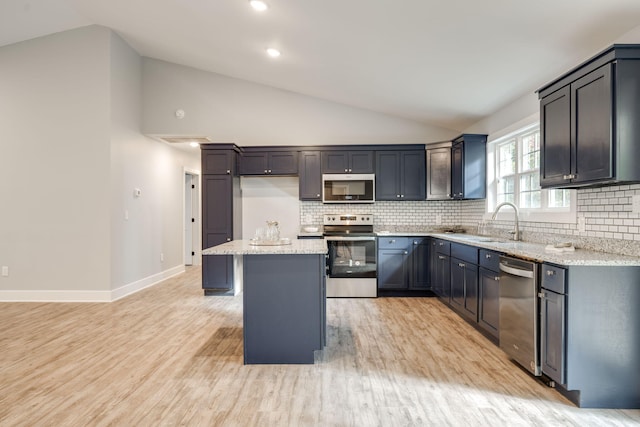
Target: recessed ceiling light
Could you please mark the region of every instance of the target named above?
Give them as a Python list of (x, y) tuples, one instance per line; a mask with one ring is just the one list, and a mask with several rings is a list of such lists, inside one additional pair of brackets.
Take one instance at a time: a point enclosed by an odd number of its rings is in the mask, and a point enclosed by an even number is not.
[(193, 141), (188, 144), (192, 147), (199, 147), (199, 143), (194, 141)]
[(279, 57), (281, 54), (282, 53), (278, 50), (274, 48), (268, 48), (266, 51), (269, 56), (275, 58)]
[(263, 1), (259, 0), (250, 0), (249, 2), (253, 9), (260, 12), (264, 11), (268, 9), (268, 5)]

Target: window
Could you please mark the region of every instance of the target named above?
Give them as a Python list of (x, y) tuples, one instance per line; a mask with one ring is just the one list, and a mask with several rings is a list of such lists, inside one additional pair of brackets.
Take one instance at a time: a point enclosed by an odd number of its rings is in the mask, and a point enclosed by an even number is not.
[(575, 222), (575, 190), (544, 190), (540, 188), (539, 176), (540, 172), (540, 133), (538, 123), (524, 128), (491, 142), (488, 151), (488, 196), (487, 211), (492, 213), (498, 204), (505, 202), (510, 202), (517, 205), (524, 219), (539, 221), (570, 222)]

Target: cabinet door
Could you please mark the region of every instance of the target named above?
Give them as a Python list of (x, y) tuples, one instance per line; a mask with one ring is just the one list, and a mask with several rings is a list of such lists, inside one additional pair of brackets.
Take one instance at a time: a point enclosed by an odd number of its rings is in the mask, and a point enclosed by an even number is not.
[(449, 303), (451, 292), (451, 274), (450, 257), (444, 254), (438, 253), (437, 256), (437, 282), (439, 287), (441, 291), (440, 295), (441, 299), (448, 303)]
[(603, 180), (611, 178), (613, 174), (612, 125), (612, 97), (611, 64), (607, 64), (571, 84), (572, 123), (574, 127), (572, 137), (572, 166), (573, 182), (581, 182)]
[[(232, 202), (233, 192), (231, 175), (203, 175), (202, 180), (202, 243), (203, 249), (230, 241), (233, 237), (233, 229)], [(202, 257), (202, 285), (204, 289), (233, 289), (233, 256), (226, 256), (212, 255)]]
[(450, 302), (458, 311), (462, 311), (464, 306), (465, 270), (464, 262), (456, 258), (451, 258), (450, 285), (451, 292), (450, 295)]
[(243, 153), (240, 159), (240, 175), (264, 175), (268, 173), (268, 154), (265, 152), (256, 153), (255, 151), (251, 153)]
[(414, 151), (405, 151), (401, 152), (401, 158), (399, 175), (400, 177), (401, 200), (425, 200), (426, 196), (426, 171), (425, 152), (422, 150), (416, 150)]
[(463, 198), (464, 194), (464, 176), (463, 151), (463, 143), (453, 145), (451, 151), (452, 155), (451, 188), (453, 198)]
[(364, 150), (362, 151), (355, 151), (349, 152), (349, 173), (374, 173), (374, 155), (373, 151)]
[(437, 242), (434, 238), (429, 238), (429, 272), (431, 287), (431, 289), (437, 296), (441, 296), (442, 290), (440, 284), (438, 280), (437, 268), (438, 262), (438, 254), (436, 250)]
[(202, 150), (201, 157), (202, 174), (230, 175), (235, 173), (235, 153), (230, 150)]
[(321, 200), (322, 187), (320, 161), (320, 151), (304, 151), (300, 153), (299, 162), (299, 168), (298, 172), (299, 178), (299, 196), (300, 200)]
[(203, 249), (223, 242), (211, 243), (206, 247), (208, 240), (207, 234), (224, 234), (230, 241), (233, 237), (232, 195), (232, 177), (228, 175), (203, 175), (202, 182), (202, 213)]
[(399, 152), (389, 151), (381, 151), (376, 153), (376, 200), (400, 200), (400, 183), (399, 179), (400, 173), (400, 157)]
[(540, 102), (541, 135), (540, 172), (540, 183), (543, 188), (567, 183), (571, 172), (571, 116), (570, 87), (567, 86), (539, 100)]
[(451, 199), (451, 148), (436, 148), (427, 150), (427, 186), (426, 197), (428, 200)]
[(479, 270), (479, 293), (478, 318), (479, 325), (497, 339), (499, 336), (499, 273), (480, 267)]
[(549, 291), (543, 289), (541, 301), (541, 358), (542, 372), (560, 384), (565, 384), (565, 295), (559, 294)]
[(476, 322), (478, 321), (478, 287), (478, 266), (467, 262), (465, 262), (464, 272), (465, 278), (465, 286), (464, 291), (465, 295), (464, 302), (464, 313), (471, 321)]
[(383, 289), (407, 289), (409, 276), (408, 263), (408, 251), (405, 249), (384, 249), (378, 251), (378, 266), (377, 270), (378, 280), (378, 288)]
[(284, 152), (268, 152), (268, 174), (279, 175), (296, 175), (298, 172), (298, 153), (294, 151)]
[(348, 173), (349, 166), (348, 159), (348, 151), (322, 151), (321, 156), (321, 165), (322, 173)]
[(415, 238), (411, 240), (412, 249), (411, 256), (411, 274), (409, 284), (410, 289), (430, 289), (429, 260), (429, 249), (430, 247), (428, 238)]

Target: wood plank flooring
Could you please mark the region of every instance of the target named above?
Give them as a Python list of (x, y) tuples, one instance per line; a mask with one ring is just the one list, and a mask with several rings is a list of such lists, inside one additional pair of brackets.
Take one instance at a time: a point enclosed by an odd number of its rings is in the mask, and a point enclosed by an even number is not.
[(171, 426), (175, 425), (212, 426), (490, 426), (623, 426), (640, 425), (640, 410), (604, 410), (578, 409), (554, 390), (540, 384), (510, 362), (505, 354), (434, 298), (328, 299), (328, 346), (313, 365), (242, 365), (242, 297), (203, 297), (200, 285), (200, 269), (189, 267), (188, 272), (114, 303), (0, 303), (0, 426)]

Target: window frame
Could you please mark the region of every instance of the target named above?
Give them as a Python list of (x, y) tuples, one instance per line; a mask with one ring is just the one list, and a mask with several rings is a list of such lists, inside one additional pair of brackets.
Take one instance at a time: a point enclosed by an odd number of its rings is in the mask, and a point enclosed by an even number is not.
[[(577, 190), (569, 190), (569, 208), (557, 208), (549, 207), (549, 193), (551, 189), (541, 189), (541, 208), (520, 208), (520, 177), (531, 173), (531, 169), (522, 172), (522, 138), (535, 131), (540, 132), (540, 122), (536, 120), (490, 138), (487, 144), (487, 190), (486, 211), (483, 219), (490, 219), (497, 205), (498, 193), (498, 147), (511, 140), (515, 140), (515, 172), (507, 176), (514, 177), (514, 202), (518, 207), (521, 221), (560, 223), (577, 223)], [(508, 209), (501, 209), (497, 216), (497, 220), (512, 220), (513, 212)], [(540, 163), (538, 161), (538, 172)]]

